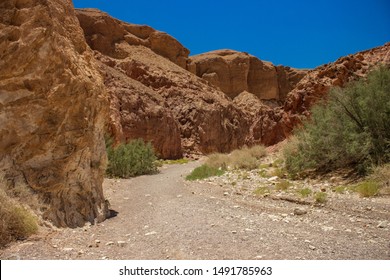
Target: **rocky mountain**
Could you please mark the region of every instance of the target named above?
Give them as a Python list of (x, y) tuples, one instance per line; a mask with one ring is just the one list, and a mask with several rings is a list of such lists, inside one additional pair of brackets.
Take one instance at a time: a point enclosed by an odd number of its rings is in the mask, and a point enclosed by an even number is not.
[(343, 86), (349, 81), (364, 75), (373, 67), (379, 64), (390, 65), (390, 44), (343, 58), (309, 71), (274, 65), (242, 52), (222, 50), (189, 57), (189, 51), (171, 36), (147, 26), (125, 23), (97, 10), (91, 9), (74, 10), (71, 0), (5, 0), (0, 3), (0, 159), (0, 169), (10, 187), (24, 183), (37, 193), (45, 204), (44, 216), (59, 226), (77, 226), (105, 219), (108, 210), (101, 187), (106, 163), (104, 131), (109, 130), (118, 142), (141, 138), (152, 143), (161, 158), (177, 158), (215, 152), (227, 152), (245, 145), (261, 144), (272, 145), (285, 139), (303, 116), (307, 116), (312, 105), (326, 94), (331, 86)]

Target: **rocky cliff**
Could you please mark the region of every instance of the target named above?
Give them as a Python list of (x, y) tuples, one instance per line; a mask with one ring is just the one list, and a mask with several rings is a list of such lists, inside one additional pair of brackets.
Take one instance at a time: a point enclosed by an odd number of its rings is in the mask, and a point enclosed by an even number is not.
[[(215, 152), (226, 152), (239, 147), (245, 144), (249, 124), (245, 114), (238, 109), (223, 93), (205, 81), (186, 71), (180, 61), (185, 61), (189, 52), (170, 36), (154, 31), (149, 27), (130, 25), (113, 19), (105, 13), (89, 9), (77, 10), (77, 15), (91, 48), (95, 50), (95, 57), (105, 65), (102, 69), (105, 74), (106, 83), (111, 94), (111, 122), (117, 139), (130, 139), (139, 137), (152, 142), (158, 154), (163, 158), (176, 158), (185, 155)], [(150, 43), (150, 36), (140, 35), (138, 30), (148, 30), (147, 34), (159, 33), (162, 41), (154, 45)], [(100, 36), (101, 32), (99, 28), (101, 22), (108, 22), (106, 34), (121, 34), (122, 37)], [(143, 44), (138, 40), (129, 40), (125, 38), (132, 37), (144, 38)], [(98, 44), (88, 38), (100, 38)], [(109, 51), (100, 46), (111, 46)], [(175, 50), (175, 55), (167, 55)]]
[(188, 70), (213, 84), (232, 99), (244, 91), (252, 93), (260, 100), (267, 100), (271, 99), (284, 101), (287, 94), (299, 81), (306, 73), (307, 71), (280, 66), (276, 67), (272, 63), (263, 61), (247, 53), (228, 50), (220, 50), (194, 56), (188, 60)]
[(97, 69), (92, 52), (86, 43), (74, 11), (71, 0), (3, 0), (0, 5), (0, 169), (11, 188), (14, 184), (26, 184), (38, 193), (45, 205), (44, 216), (58, 226), (80, 227), (87, 221), (91, 222), (105, 220), (107, 209), (102, 190), (102, 183), (106, 160), (103, 132), (106, 115), (108, 108), (103, 81)]
[(349, 80), (365, 75), (367, 71), (386, 55), (387, 45), (380, 52), (376, 49), (340, 59), (334, 63), (311, 70), (300, 70), (284, 66), (275, 66), (246, 53), (229, 50), (221, 50), (188, 57), (189, 51), (171, 36), (148, 27), (125, 23), (112, 18), (108, 14), (92, 9), (84, 9), (76, 11), (88, 43), (95, 52), (95, 57), (102, 62), (107, 86), (111, 94), (111, 126), (118, 141), (139, 137), (152, 142), (162, 158), (175, 158), (185, 155), (218, 151), (226, 152), (245, 144), (249, 145), (258, 144), (272, 145), (286, 138), (300, 121), (302, 117), (307, 115), (311, 106), (328, 91), (331, 86), (343, 86)]

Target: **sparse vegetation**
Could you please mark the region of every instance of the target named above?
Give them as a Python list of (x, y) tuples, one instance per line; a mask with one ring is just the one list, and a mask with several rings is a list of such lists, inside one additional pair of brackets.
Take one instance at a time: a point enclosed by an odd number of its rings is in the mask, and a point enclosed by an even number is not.
[(159, 166), (161, 166), (165, 164), (169, 165), (176, 164), (185, 164), (189, 162), (190, 161), (186, 158), (180, 158), (182, 159), (169, 160), (171, 159), (165, 160), (158, 160), (156, 164)]
[(259, 160), (266, 155), (265, 146), (254, 146), (249, 148), (245, 147), (240, 149), (234, 150), (230, 155), (217, 153), (215, 154), (211, 154), (207, 160), (206, 164), (212, 167), (219, 168), (226, 170), (230, 168), (234, 169), (238, 169), (251, 170), (258, 168), (259, 164)]
[(157, 159), (154, 153), (154, 149), (150, 143), (146, 143), (140, 139), (136, 139), (138, 140), (133, 140), (128, 143), (115, 146), (108, 142), (106, 142), (108, 159), (108, 163), (107, 174), (110, 176), (122, 178), (128, 178), (140, 175), (147, 174), (154, 174), (157, 170), (156, 161)]
[(304, 188), (297, 191), (302, 197), (307, 197), (312, 193), (311, 189), (307, 188)]
[(378, 183), (371, 181), (366, 181), (359, 183), (355, 188), (354, 187), (355, 191), (359, 193), (361, 197), (371, 197), (377, 195), (379, 192), (379, 187)]
[(286, 180), (282, 180), (278, 182), (275, 186), (275, 187), (277, 190), (281, 190), (285, 191), (292, 185), (291, 182), (290, 182)]
[(390, 69), (382, 68), (370, 73), (367, 78), (351, 84), (344, 89), (336, 88), (331, 90), (327, 99), (313, 108), (310, 120), (305, 121), (302, 127), (295, 131), (295, 136), (285, 148), (284, 152), (286, 167), (290, 173), (296, 174), (309, 169), (324, 172), (344, 167), (354, 167), (359, 173), (366, 174), (370, 166), (390, 162)]
[(254, 190), (254, 194), (257, 196), (263, 196), (269, 194), (270, 194), (270, 189), (267, 187), (259, 187)]
[(37, 220), (33, 214), (28, 210), (23, 207), (17, 200), (11, 198), (0, 188), (0, 247), (4, 246), (8, 243), (15, 240), (22, 240), (33, 234), (37, 232), (38, 228)]
[(344, 194), (347, 190), (348, 188), (345, 186), (336, 186), (338, 187), (334, 187), (333, 190), (335, 192), (339, 194)]
[(212, 167), (206, 164), (204, 164), (199, 167), (195, 168), (187, 177), (186, 175), (186, 180), (192, 181), (195, 180), (199, 180), (214, 176), (219, 176), (223, 175), (225, 171), (223, 169)]
[(373, 168), (372, 172), (369, 177), (369, 180), (376, 182), (377, 182), (381, 189), (382, 188), (390, 188), (390, 164), (386, 164), (378, 166), (377, 166)]
[(316, 192), (314, 196), (316, 203), (318, 203), (323, 204), (327, 202), (327, 194), (323, 192), (317, 192), (317, 194)]

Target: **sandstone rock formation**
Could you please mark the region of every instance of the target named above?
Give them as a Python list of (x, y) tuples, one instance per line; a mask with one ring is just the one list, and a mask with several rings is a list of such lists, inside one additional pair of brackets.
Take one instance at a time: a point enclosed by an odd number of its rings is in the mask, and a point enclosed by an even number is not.
[(260, 99), (267, 99), (284, 100), (285, 96), (305, 74), (306, 71), (281, 66), (275, 67), (272, 63), (268, 62), (262, 61), (255, 57), (246, 53), (229, 50), (220, 50), (194, 56), (189, 59), (187, 67), (189, 71), (206, 80), (220, 89), (232, 99), (244, 91), (250, 92)]
[(171, 112), (167, 107), (164, 99), (152, 90), (141, 83), (130, 78), (120, 71), (112, 67), (108, 66), (115, 62), (100, 55), (98, 58), (108, 64), (100, 63), (100, 71), (104, 74), (105, 84), (110, 96), (110, 126), (111, 132), (117, 142), (127, 142), (132, 139), (143, 139), (144, 141), (152, 143), (158, 156), (162, 158), (176, 159), (182, 157), (181, 139), (178, 124)]
[(127, 53), (116, 47), (117, 45), (125, 42), (131, 45), (148, 47), (156, 53), (166, 58), (185, 69), (186, 67), (189, 50), (184, 47), (173, 37), (165, 33), (155, 30), (148, 26), (125, 23), (115, 19), (103, 12), (93, 9), (78, 9), (76, 13), (81, 25), (84, 29), (86, 39), (91, 48), (98, 51), (103, 54), (117, 59), (126, 58)]
[[(152, 45), (126, 40), (114, 40), (110, 36), (101, 37), (95, 23), (103, 19), (111, 24), (110, 28), (116, 31), (128, 25), (117, 20), (110, 20), (108, 15), (94, 10), (85, 9), (77, 12), (81, 25), (92, 48), (96, 50), (96, 58), (106, 65), (105, 72), (110, 68), (111, 74), (115, 72), (116, 82), (112, 83), (113, 75), (105, 79), (110, 89), (111, 95), (111, 120), (117, 136), (129, 139), (147, 135), (145, 139), (150, 140), (163, 158), (178, 157), (179, 151), (183, 151), (184, 155), (215, 152), (215, 151), (226, 152), (239, 147), (245, 143), (249, 124), (245, 116), (223, 93), (181, 67), (169, 60), (169, 56), (161, 56)], [(113, 106), (117, 101), (124, 98), (133, 102), (122, 102), (120, 112)], [(178, 145), (178, 135), (175, 126), (179, 128), (181, 140)], [(169, 50), (171, 43), (175, 50), (176, 41), (171, 41), (167, 46)], [(111, 50), (107, 51), (99, 46), (112, 46)], [(99, 38), (99, 44), (88, 38)], [(139, 105), (144, 108), (143, 112), (138, 109)], [(158, 109), (150, 116), (156, 105)], [(133, 26), (134, 30), (144, 28)], [(123, 91), (125, 84), (129, 89)], [(134, 95), (127, 97), (123, 97), (128, 94)], [(136, 125), (132, 122), (137, 118)], [(134, 106), (137, 99), (138, 105)], [(151, 37), (147, 37), (147, 43)], [(124, 127), (134, 127), (129, 129)]]
[(80, 227), (87, 221), (91, 222), (105, 220), (108, 209), (101, 188), (106, 161), (103, 133), (105, 119), (108, 107), (102, 78), (96, 69), (93, 54), (86, 43), (73, 9), (71, 0), (2, 0), (0, 6), (0, 169), (11, 186), (20, 182), (25, 183), (40, 195), (47, 206), (43, 215), (58, 226)]
[(368, 50), (344, 57), (342, 57), (333, 63), (320, 66), (308, 72), (304, 77), (287, 96), (283, 108), (281, 109), (282, 117), (279, 125), (284, 128), (283, 132), (285, 137), (291, 134), (291, 131), (302, 121), (303, 117), (309, 116), (311, 107), (326, 96), (330, 88), (336, 86), (343, 87), (349, 82), (365, 76), (372, 69), (379, 65), (385, 65), (390, 66), (390, 42), (383, 46)]

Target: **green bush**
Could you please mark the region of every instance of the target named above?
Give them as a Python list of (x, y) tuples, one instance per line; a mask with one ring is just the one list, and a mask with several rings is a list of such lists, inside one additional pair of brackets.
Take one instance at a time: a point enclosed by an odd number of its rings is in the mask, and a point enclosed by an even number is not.
[(364, 175), (372, 165), (385, 163), (390, 161), (390, 70), (382, 67), (370, 73), (367, 78), (350, 84), (345, 89), (334, 88), (330, 91), (327, 99), (313, 108), (310, 120), (304, 121), (303, 125), (295, 131), (295, 137), (284, 149), (285, 164), (288, 171), (293, 175), (308, 169), (325, 172), (344, 167), (353, 167)]
[(121, 144), (114, 146), (108, 142), (107, 149), (108, 162), (107, 173), (110, 176), (124, 178), (128, 178), (145, 174), (154, 174), (157, 170), (156, 161), (157, 159), (155, 155), (153, 147), (150, 143), (146, 143), (140, 139), (136, 139), (138, 140), (133, 140), (126, 144)]
[(209, 166), (206, 164), (204, 164), (199, 167), (195, 168), (187, 177), (186, 175), (186, 180), (188, 180), (190, 181), (203, 179), (214, 176), (219, 176), (223, 175), (225, 171), (222, 169)]

